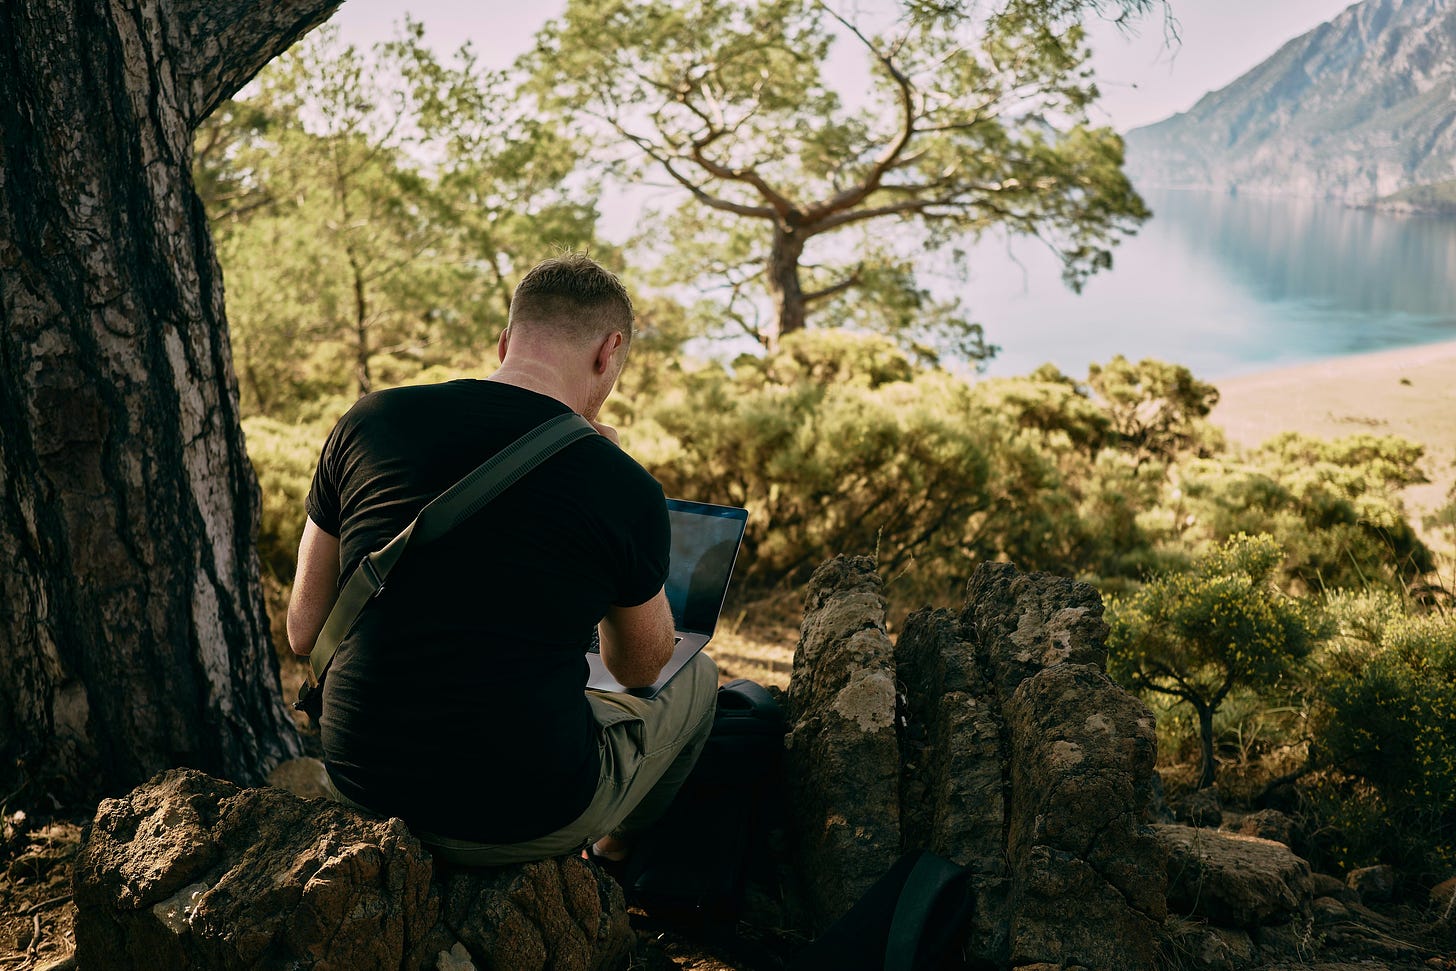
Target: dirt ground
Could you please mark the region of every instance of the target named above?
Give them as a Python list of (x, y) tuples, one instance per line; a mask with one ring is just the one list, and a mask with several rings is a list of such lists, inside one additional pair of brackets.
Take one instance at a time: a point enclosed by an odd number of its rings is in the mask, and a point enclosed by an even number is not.
[(73, 953), (75, 909), (71, 896), (71, 863), (80, 840), (81, 820), (57, 819), (35, 825), (30, 814), (7, 809), (0, 834), (0, 971), (37, 968), (55, 968), (58, 962), (63, 962)]

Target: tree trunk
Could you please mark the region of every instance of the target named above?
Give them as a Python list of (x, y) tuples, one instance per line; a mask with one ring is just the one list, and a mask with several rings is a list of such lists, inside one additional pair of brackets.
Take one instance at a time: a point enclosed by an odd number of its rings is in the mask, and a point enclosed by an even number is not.
[(335, 0), (8, 0), (0, 9), (0, 493), (0, 793), (25, 783), (66, 802), (122, 791), (169, 766), (190, 765), (244, 782), (257, 782), (274, 763), (298, 752), (298, 740), (279, 694), (255, 547), (260, 497), (242, 439), (219, 274), (203, 210), (189, 175), (194, 126), (266, 63), (333, 10)]
[(775, 329), (762, 337), (766, 349), (773, 350), (782, 337), (805, 327), (807, 309), (799, 275), (799, 268), (805, 241), (795, 228), (776, 225), (769, 260), (767, 280), (774, 311)]
[(1213, 708), (1209, 705), (1195, 703), (1199, 721), (1201, 752), (1201, 768), (1197, 789), (1203, 789), (1213, 785), (1215, 780), (1214, 738), (1213, 723)]

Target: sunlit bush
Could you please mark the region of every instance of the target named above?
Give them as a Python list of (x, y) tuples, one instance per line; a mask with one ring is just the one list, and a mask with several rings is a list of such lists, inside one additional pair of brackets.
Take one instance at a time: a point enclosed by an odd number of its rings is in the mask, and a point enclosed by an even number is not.
[(1395, 614), (1386, 599), (1335, 608), (1348, 622), (1340, 651), (1329, 656), (1321, 686), (1322, 710), (1317, 738), (1327, 764), (1372, 784), (1399, 832), (1405, 834), (1396, 850), (1409, 854), (1412, 835), (1419, 850), (1445, 865), (1456, 863), (1456, 620), (1445, 614)]
[(1139, 689), (1183, 700), (1197, 713), (1202, 753), (1199, 786), (1212, 784), (1214, 777), (1214, 716), (1235, 688), (1271, 689), (1294, 671), (1324, 633), (1321, 621), (1307, 605), (1280, 592), (1271, 581), (1284, 555), (1276, 542), (1268, 535), (1240, 535), (1198, 560), (1189, 571), (1162, 575), (1127, 597), (1110, 597), (1107, 608), (1109, 669), (1122, 682)]

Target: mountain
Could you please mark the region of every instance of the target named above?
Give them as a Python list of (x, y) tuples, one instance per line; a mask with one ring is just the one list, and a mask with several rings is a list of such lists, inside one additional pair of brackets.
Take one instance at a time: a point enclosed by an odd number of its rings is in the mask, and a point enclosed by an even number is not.
[(1312, 196), (1362, 204), (1418, 186), (1456, 179), (1456, 0), (1364, 0), (1327, 23), (1285, 44), (1277, 53), (1224, 88), (1204, 96), (1190, 111), (1127, 133), (1127, 169), (1137, 185)]

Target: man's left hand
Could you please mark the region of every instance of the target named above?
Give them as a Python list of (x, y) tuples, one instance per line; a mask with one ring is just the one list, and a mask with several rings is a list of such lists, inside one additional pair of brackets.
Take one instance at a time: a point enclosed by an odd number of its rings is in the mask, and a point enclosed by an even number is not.
[(620, 447), (620, 443), (618, 433), (614, 427), (598, 421), (589, 419), (596, 430), (602, 435), (612, 442)]

